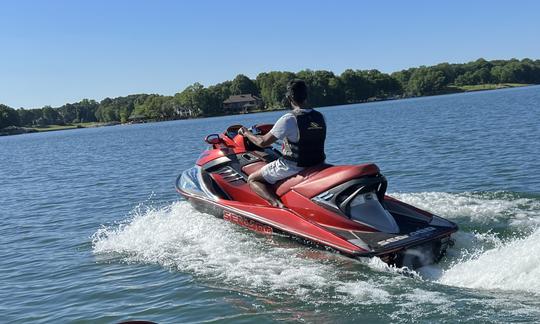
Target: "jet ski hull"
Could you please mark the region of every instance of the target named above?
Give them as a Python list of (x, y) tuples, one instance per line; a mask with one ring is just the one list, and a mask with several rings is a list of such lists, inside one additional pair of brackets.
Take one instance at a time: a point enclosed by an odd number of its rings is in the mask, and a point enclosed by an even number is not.
[[(448, 247), (454, 245), (450, 235), (457, 231), (457, 226), (446, 228), (430, 228), (406, 234), (391, 236), (374, 233), (356, 233), (357, 236), (369, 242), (371, 247), (377, 247), (370, 251), (362, 249), (345, 239), (339, 229), (334, 229), (332, 233), (328, 228), (308, 221), (290, 210), (280, 209), (264, 206), (253, 206), (236, 202), (220, 200), (215, 200), (184, 191), (177, 185), (177, 192), (182, 196), (197, 210), (225, 220), (260, 234), (268, 236), (276, 235), (287, 236), (296, 241), (313, 247), (327, 250), (345, 255), (352, 258), (373, 257), (379, 257), (388, 264), (399, 267), (405, 266), (413, 269), (421, 266), (438, 262), (444, 255)], [(283, 222), (284, 218), (289, 222)]]

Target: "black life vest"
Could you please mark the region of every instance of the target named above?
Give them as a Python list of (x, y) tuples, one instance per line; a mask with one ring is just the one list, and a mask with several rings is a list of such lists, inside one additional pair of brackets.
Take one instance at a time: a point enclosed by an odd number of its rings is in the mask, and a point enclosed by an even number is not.
[(296, 162), (299, 167), (310, 167), (324, 162), (325, 160), (324, 146), (326, 135), (326, 126), (324, 118), (322, 114), (314, 110), (308, 112), (295, 110), (292, 113), (296, 120), (299, 132), (299, 138), (298, 142), (291, 142), (286, 137), (284, 141), (283, 158), (285, 159)]

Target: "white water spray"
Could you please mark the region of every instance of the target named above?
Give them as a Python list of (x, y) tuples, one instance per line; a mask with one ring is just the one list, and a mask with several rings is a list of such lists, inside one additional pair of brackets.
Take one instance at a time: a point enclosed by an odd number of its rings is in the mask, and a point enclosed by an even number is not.
[[(323, 251), (314, 250), (296, 243), (277, 242), (212, 216), (195, 211), (187, 202), (178, 202), (164, 208), (134, 211), (134, 216), (121, 225), (105, 227), (97, 231), (93, 238), (93, 249), (96, 256), (119, 255), (123, 261), (160, 264), (165, 267), (189, 273), (206, 282), (219, 282), (228, 287), (270, 295), (291, 295), (306, 301), (316, 303), (321, 299), (333, 300), (348, 304), (391, 303), (405, 298), (403, 294), (394, 295), (392, 291), (401, 286), (402, 280), (420, 280), (402, 276), (399, 270), (389, 267), (378, 259), (355, 261)], [(470, 288), (521, 291), (540, 294), (540, 256), (531, 252), (540, 250), (540, 233), (538, 230), (525, 237), (510, 238), (504, 241), (493, 234), (458, 232), (456, 236), (457, 243), (442, 266), (437, 266), (435, 280), (442, 284)], [(468, 218), (475, 222), (485, 223), (506, 219), (515, 224), (536, 224), (540, 208), (536, 200), (519, 200), (505, 201), (501, 198), (471, 197), (467, 194), (420, 193), (416, 194), (396, 194), (392, 196), (449, 218)], [(418, 298), (408, 296), (418, 303), (425, 293), (418, 293)], [(365, 273), (374, 271), (380, 273), (375, 278)], [(444, 293), (440, 293), (437, 300), (446, 300)]]

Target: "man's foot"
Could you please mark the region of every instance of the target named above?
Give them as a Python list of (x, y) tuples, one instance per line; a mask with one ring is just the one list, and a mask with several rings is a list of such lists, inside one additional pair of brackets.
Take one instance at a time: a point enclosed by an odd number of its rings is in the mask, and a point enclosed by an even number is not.
[(251, 189), (261, 197), (270, 203), (271, 206), (278, 208), (286, 208), (272, 189), (271, 191), (266, 184), (262, 181), (254, 180), (260, 178), (264, 180), (259, 172), (262, 170), (259, 170), (255, 173), (250, 175), (248, 179), (248, 183)]

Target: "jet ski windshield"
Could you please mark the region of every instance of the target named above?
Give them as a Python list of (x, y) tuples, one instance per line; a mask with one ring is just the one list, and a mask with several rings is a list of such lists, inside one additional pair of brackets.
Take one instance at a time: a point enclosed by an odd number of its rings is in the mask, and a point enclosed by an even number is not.
[(193, 194), (204, 195), (203, 191), (200, 185), (200, 168), (195, 166), (191, 168), (184, 171), (179, 179), (180, 185), (179, 187), (185, 191)]
[(232, 139), (237, 135), (239, 130), (242, 126), (243, 125), (231, 125), (233, 126), (229, 126), (225, 132), (226, 135), (231, 139)]
[(207, 185), (202, 185), (204, 182), (200, 167), (196, 166), (186, 170), (177, 178), (177, 182), (176, 184), (177, 188), (180, 188), (187, 193), (198, 196), (208, 198), (212, 200), (216, 200), (216, 195), (208, 189)]
[(382, 232), (391, 233), (399, 233), (399, 228), (393, 216), (385, 209), (383, 207), (379, 201), (375, 192), (367, 192), (369, 193), (357, 194), (351, 201), (348, 209), (350, 218), (356, 221), (373, 227)]

